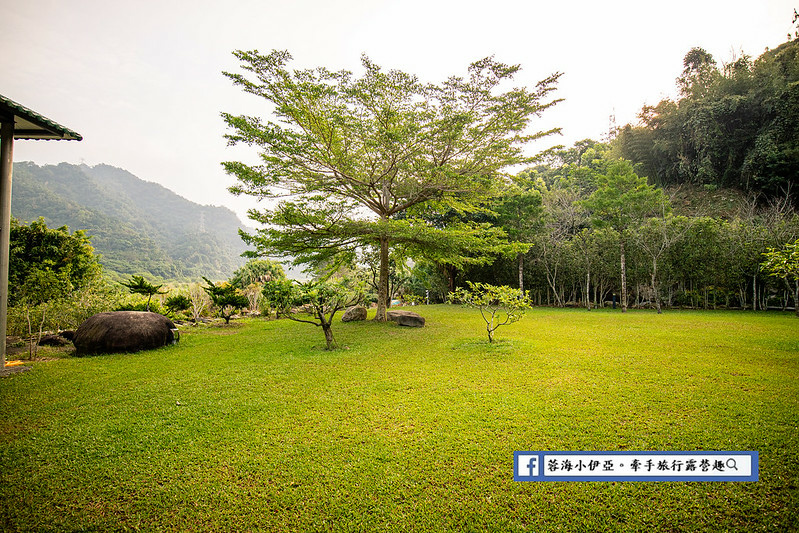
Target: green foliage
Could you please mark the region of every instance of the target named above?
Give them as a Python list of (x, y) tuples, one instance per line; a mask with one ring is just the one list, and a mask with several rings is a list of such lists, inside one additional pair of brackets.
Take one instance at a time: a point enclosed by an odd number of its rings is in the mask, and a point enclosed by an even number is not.
[(700, 48), (694, 48), (684, 57), (685, 70), (678, 80), (681, 96), (678, 101), (664, 100), (654, 106), (644, 106), (640, 115), (642, 125), (622, 127), (614, 143), (622, 156), (640, 165), (643, 172), (661, 185), (689, 183), (712, 187), (728, 187), (777, 195), (789, 190), (796, 194), (796, 177), (799, 173), (799, 61), (799, 41), (789, 41), (773, 50), (768, 50), (755, 60), (744, 54), (720, 67), (710, 54)]
[(668, 199), (662, 190), (649, 185), (646, 178), (637, 176), (630, 161), (621, 159), (608, 163), (606, 172), (596, 176), (596, 188), (586, 200), (582, 201), (582, 205), (591, 212), (594, 224), (598, 227), (611, 228), (619, 234), (621, 293), (622, 313), (627, 311), (627, 303), (626, 243), (630, 231), (643, 223), (645, 218), (653, 216), (665, 216), (671, 209)]
[(269, 299), (282, 315), (294, 321), (308, 323), (322, 328), (325, 338), (327, 351), (337, 348), (332, 332), (332, 324), (334, 316), (337, 312), (360, 302), (363, 297), (362, 291), (351, 286), (344, 280), (335, 283), (324, 281), (312, 281), (296, 282), (279, 281), (269, 282), (265, 288), (269, 295)]
[(520, 67), (506, 65), (487, 58), (470, 65), (468, 78), (452, 77), (439, 85), (421, 84), (415, 76), (396, 70), (386, 72), (363, 56), (364, 76), (357, 78), (347, 71), (333, 72), (323, 69), (290, 71), (286, 66), (292, 58), (287, 51), (274, 51), (269, 54), (236, 51), (243, 70), (253, 75), (254, 80), (243, 74), (225, 74), (245, 91), (272, 102), (278, 122), (263, 123), (257, 118), (222, 114), (232, 131), (226, 136), (231, 144), (243, 143), (260, 149), (262, 165), (253, 167), (236, 161), (223, 164), (239, 181), (230, 191), (265, 198), (293, 197), (251, 217), (268, 227), (244, 238), (263, 255), (293, 255), (298, 263), (316, 264), (334, 262), (342, 254), (353, 255), (355, 248), (372, 245), (380, 249), (378, 320), (384, 320), (388, 296), (388, 255), (390, 246), (408, 247), (409, 252), (438, 261), (459, 262), (464, 255), (484, 256), (484, 246), (495, 247), (502, 233), (484, 226), (434, 227), (412, 212), (421, 208), (470, 212), (488, 197), (497, 184), (502, 169), (532, 160), (522, 152), (526, 142), (552, 132), (527, 133), (530, 119), (556, 102), (543, 102), (555, 85), (558, 74), (541, 81), (534, 91), (516, 88), (503, 92), (500, 86), (511, 80)]
[(770, 247), (764, 254), (765, 260), (762, 267), (773, 276), (785, 279), (799, 279), (799, 240), (792, 243), (787, 243), (780, 251)]
[(467, 282), (468, 288), (460, 287), (448, 296), (450, 303), (458, 302), (466, 306), (479, 309), (482, 317), (485, 322), (489, 342), (493, 343), (495, 330), (501, 326), (518, 322), (524, 315), (525, 311), (531, 308), (531, 303), (521, 290), (505, 286), (497, 286), (484, 283), (477, 283)]
[(30, 334), (29, 325), (29, 320), (40, 325), (43, 331), (57, 331), (65, 329), (75, 329), (86, 319), (95, 314), (116, 309), (120, 300), (119, 290), (99, 277), (95, 282), (83, 288), (66, 293), (57, 298), (37, 304), (19, 302), (14, 306), (9, 307), (7, 331), (9, 335), (23, 335)]
[[(8, 330), (22, 330), (17, 320), (23, 317), (29, 340), (29, 358), (34, 356), (33, 323), (37, 324), (39, 339), (48, 321), (48, 313), (62, 301), (66, 299), (74, 292), (82, 291), (94, 284), (101, 284), (101, 268), (86, 235), (81, 230), (70, 234), (66, 226), (55, 229), (48, 228), (44, 220), (40, 218), (29, 225), (25, 225), (12, 218), (9, 236), (10, 240), (9, 294), (8, 303), (10, 307)], [(15, 312), (14, 306), (19, 307), (19, 312)]]
[(408, 284), (410, 292), (418, 297), (423, 303), (442, 303), (446, 301), (446, 296), (449, 291), (448, 281), (444, 273), (440, 267), (429, 261), (420, 261), (415, 263), (411, 271), (411, 276)]
[(215, 284), (204, 276), (203, 279), (207, 285), (202, 288), (210, 297), (220, 316), (225, 319), (226, 324), (228, 324), (233, 314), (247, 307), (249, 303), (248, 298), (244, 295), (233, 285), (226, 282)]
[(769, 248), (767, 252), (763, 253), (765, 259), (762, 264), (763, 269), (770, 275), (787, 281), (792, 278), (794, 285), (794, 303), (796, 316), (799, 316), (799, 238), (795, 242), (785, 244), (782, 249)]
[[(466, 265), (450, 270), (445, 264), (425, 265), (427, 279), (448, 277), (457, 286), (469, 281), (513, 286), (524, 277), (524, 288), (539, 305), (603, 307), (614, 299), (623, 306), (654, 308), (686, 306), (707, 308), (730, 307), (761, 309), (770, 306), (787, 306), (791, 290), (782, 279), (769, 276), (760, 267), (763, 251), (799, 237), (799, 218), (786, 197), (766, 201), (724, 188), (710, 191), (692, 184), (660, 189), (650, 186), (630, 164), (618, 160), (615, 146), (584, 140), (569, 149), (551, 151), (547, 162), (520, 173), (513, 181), (519, 188), (541, 194), (540, 217), (525, 220), (534, 245), (520, 257), (501, 255), (487, 258), (486, 265)], [(409, 286), (415, 294), (425, 295), (426, 288), (412, 278)], [(494, 201), (500, 205), (516, 193), (510, 188)], [(443, 225), (451, 221), (443, 216), (431, 220)], [(501, 221), (498, 217), (486, 216), (486, 220)], [(622, 275), (622, 251), (625, 263)]]
[(159, 285), (155, 285), (145, 280), (142, 276), (134, 275), (127, 281), (119, 283), (128, 288), (131, 294), (137, 294), (147, 296), (147, 302), (145, 308), (146, 312), (150, 310), (150, 303), (152, 296), (157, 295), (166, 294), (170, 291), (166, 290), (162, 291), (163, 284)]
[(189, 297), (184, 294), (176, 294), (171, 296), (166, 299), (164, 305), (168, 309), (173, 313), (178, 313), (186, 310), (191, 307), (192, 303)]
[[(39, 303), (47, 301), (73, 290), (79, 290), (97, 281), (101, 274), (101, 268), (86, 234), (79, 230), (70, 234), (66, 226), (51, 230), (41, 218), (27, 225), (21, 224), (12, 217), (10, 234), (9, 304), (13, 305), (24, 298), (28, 303)], [(44, 276), (52, 282), (44, 282)]]
[(167, 316), (169, 312), (158, 299), (148, 302), (141, 299), (129, 299), (117, 305), (114, 309), (116, 311), (138, 311), (155, 313)]
[(276, 318), (289, 315), (293, 304), (294, 284), (291, 280), (285, 279), (276, 279), (265, 282), (262, 290), (262, 294), (268, 306), (275, 309), (276, 314)]
[(230, 280), (230, 283), (240, 289), (245, 289), (253, 283), (263, 283), (277, 279), (285, 279), (286, 275), (282, 266), (280, 263), (266, 259), (250, 259), (245, 265), (236, 270)]
[(657, 189), (647, 183), (647, 178), (638, 176), (629, 161), (619, 160), (609, 163), (607, 172), (595, 177), (597, 188), (582, 204), (593, 214), (595, 223), (600, 227), (609, 226), (622, 234), (639, 223), (649, 216), (663, 215), (670, 210), (668, 199), (661, 189)]

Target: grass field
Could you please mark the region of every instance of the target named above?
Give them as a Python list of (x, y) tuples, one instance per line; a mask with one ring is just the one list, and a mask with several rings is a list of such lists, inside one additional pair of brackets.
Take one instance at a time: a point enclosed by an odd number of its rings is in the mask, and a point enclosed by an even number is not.
[[(142, 353), (36, 362), (32, 371), (0, 379), (0, 526), (7, 531), (165, 530), (192, 531), (791, 531), (799, 522), (799, 320), (787, 314), (740, 312), (629, 312), (535, 309), (517, 324), (497, 330), (497, 343), (488, 345), (479, 312), (450, 306), (417, 307), (428, 323), (422, 330), (370, 322), (334, 324), (339, 350), (327, 353), (321, 331), (304, 323), (254, 320), (201, 330), (185, 330), (178, 346)], [(515, 450), (757, 450), (760, 454), (760, 481), (752, 483), (673, 482), (514, 483), (512, 461)]]

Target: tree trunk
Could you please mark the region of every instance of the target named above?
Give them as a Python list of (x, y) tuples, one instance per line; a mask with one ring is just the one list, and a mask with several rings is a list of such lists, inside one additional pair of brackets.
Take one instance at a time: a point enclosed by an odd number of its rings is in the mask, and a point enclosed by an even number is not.
[(378, 287), (378, 293), (377, 312), (374, 321), (384, 322), (388, 319), (386, 314), (388, 305), (389, 261), (389, 253), (388, 238), (383, 235), (380, 239), (380, 261)]
[[(551, 272), (547, 266), (546, 272), (547, 280), (553, 294), (555, 301), (555, 305), (558, 307), (563, 307), (562, 301), (560, 295), (558, 291), (557, 282), (557, 270)], [(548, 305), (549, 303), (549, 297), (548, 299)]]
[(336, 348), (336, 346), (332, 332), (331, 323), (321, 323), (326, 342), (326, 350), (332, 350)]
[(655, 301), (655, 305), (657, 310), (657, 314), (662, 314), (661, 302), (660, 301), (656, 279), (657, 269), (657, 262), (653, 257), (653, 267), (651, 276), (651, 280), (653, 293), (653, 297)]
[(34, 348), (34, 356), (38, 356), (38, 346), (41, 341), (43, 332), (43, 327), (46, 319), (46, 315), (47, 305), (42, 303), (42, 317), (39, 326), (37, 342)]
[(756, 279), (756, 275), (757, 274), (753, 275), (753, 280), (752, 285), (753, 295), (752, 310), (755, 311), (757, 310), (757, 288)]
[(518, 255), (518, 272), (519, 288), (522, 293), (524, 293), (523, 270), (524, 262), (524, 254), (520, 252)]
[(455, 285), (457, 270), (455, 266), (449, 265), (445, 265), (443, 267), (446, 277), (447, 275), (448, 288), (449, 292), (454, 292), (456, 288)]
[(28, 328), (28, 333), (29, 355), (29, 360), (32, 360), (32, 326), (30, 314), (30, 305), (26, 305), (26, 313)]
[(586, 282), (585, 297), (587, 310), (589, 311), (591, 310), (591, 306), (590, 283), (590, 269), (587, 269), (586, 276)]
[(627, 311), (627, 297), (626, 274), (626, 264), (625, 251), (624, 240), (620, 238), (620, 258), (621, 280), (621, 312), (623, 313)]

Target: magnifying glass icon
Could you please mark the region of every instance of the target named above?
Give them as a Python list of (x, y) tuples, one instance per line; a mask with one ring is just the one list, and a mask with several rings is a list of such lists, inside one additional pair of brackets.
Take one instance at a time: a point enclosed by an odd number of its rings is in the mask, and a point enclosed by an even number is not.
[(726, 461), (726, 465), (729, 469), (733, 469), (737, 471), (738, 471), (736, 460), (732, 458), (730, 458)]

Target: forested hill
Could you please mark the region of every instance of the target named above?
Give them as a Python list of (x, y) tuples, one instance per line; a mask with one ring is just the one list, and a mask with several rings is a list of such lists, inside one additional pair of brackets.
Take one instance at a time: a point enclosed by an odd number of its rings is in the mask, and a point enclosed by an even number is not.
[(619, 131), (615, 143), (620, 150), (619, 155), (636, 163), (639, 173), (646, 176), (654, 183), (665, 186), (688, 183), (710, 188), (731, 188), (773, 196), (784, 196), (788, 192), (799, 203), (799, 56), (799, 37), (766, 52), (754, 60), (746, 54), (720, 65), (707, 51), (694, 47), (684, 58), (684, 69), (677, 81), (680, 95), (677, 100), (666, 99), (654, 106), (644, 106), (640, 114), (640, 125), (627, 125)]
[(102, 256), (101, 262), (112, 277), (127, 277), (133, 273), (165, 279), (198, 279), (202, 275), (214, 279), (226, 279), (246, 261), (239, 256), (246, 248), (238, 235), (238, 229), (243, 226), (237, 216), (227, 208), (201, 205), (188, 201), (160, 185), (145, 181), (122, 169), (102, 164), (94, 166), (65, 164), (40, 166), (30, 162), (14, 163), (12, 202), (12, 216), (25, 223), (43, 216), (49, 227), (69, 226), (70, 230), (84, 229), (92, 238), (92, 245)]

